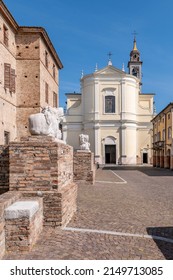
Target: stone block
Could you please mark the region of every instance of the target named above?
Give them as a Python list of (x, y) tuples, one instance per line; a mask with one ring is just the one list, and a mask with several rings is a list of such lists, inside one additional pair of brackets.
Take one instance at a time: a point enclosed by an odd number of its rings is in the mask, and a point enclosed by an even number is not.
[(31, 219), (33, 215), (37, 212), (39, 208), (39, 204), (38, 201), (18, 201), (12, 204), (12, 205), (5, 209), (5, 219), (8, 220), (15, 219), (26, 218)]

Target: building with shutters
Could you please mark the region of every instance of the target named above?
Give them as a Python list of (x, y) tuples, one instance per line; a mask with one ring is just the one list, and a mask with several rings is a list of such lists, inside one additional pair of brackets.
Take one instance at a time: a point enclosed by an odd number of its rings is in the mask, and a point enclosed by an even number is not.
[(151, 120), (153, 117), (153, 94), (145, 94), (141, 92), (142, 84), (142, 62), (140, 58), (140, 53), (137, 48), (136, 41), (134, 37), (133, 48), (130, 54), (130, 59), (128, 63), (128, 74), (123, 70), (118, 69), (112, 65), (111, 59), (109, 59), (108, 64), (105, 68), (99, 70), (96, 68), (95, 72), (81, 77), (81, 93), (67, 93), (67, 111), (63, 125), (63, 136), (66, 141), (76, 149), (79, 149), (79, 136), (81, 133), (89, 135), (91, 150), (95, 156), (95, 162), (102, 164), (145, 164), (152, 163), (152, 127)]
[(55, 49), (47, 33), (44, 28), (38, 27), (19, 26), (3, 2), (4, 1), (0, 1), (0, 145), (6, 144), (10, 141), (19, 140), (21, 136), (25, 136), (29, 134), (28, 127), (28, 117), (30, 114), (40, 112), (42, 107), (49, 105), (53, 107), (58, 107), (59, 71), (63, 66)]
[(173, 117), (173, 103), (169, 103), (161, 112), (154, 117), (152, 121), (153, 127), (153, 166), (156, 167), (164, 168), (173, 169)]

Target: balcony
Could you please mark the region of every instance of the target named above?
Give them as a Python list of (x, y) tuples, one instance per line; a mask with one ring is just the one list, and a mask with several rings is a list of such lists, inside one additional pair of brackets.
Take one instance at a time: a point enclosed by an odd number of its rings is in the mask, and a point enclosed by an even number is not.
[(165, 141), (156, 141), (158, 142), (154, 142), (153, 145), (153, 150), (159, 150), (163, 149), (165, 145)]

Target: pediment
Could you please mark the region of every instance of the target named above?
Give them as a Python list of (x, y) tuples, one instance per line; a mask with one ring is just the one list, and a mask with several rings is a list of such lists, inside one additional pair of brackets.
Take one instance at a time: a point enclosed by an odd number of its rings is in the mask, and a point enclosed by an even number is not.
[(125, 72), (118, 69), (113, 66), (108, 66), (96, 72), (95, 73), (96, 76), (104, 75), (109, 76), (107, 75), (112, 76), (113, 74), (113, 76), (117, 75), (115, 76), (124, 76), (126, 73)]

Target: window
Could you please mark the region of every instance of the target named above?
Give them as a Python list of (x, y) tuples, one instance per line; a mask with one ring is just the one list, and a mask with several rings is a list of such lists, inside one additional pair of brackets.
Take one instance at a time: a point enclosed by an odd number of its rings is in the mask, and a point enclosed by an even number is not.
[(168, 121), (170, 118), (170, 112), (168, 115)]
[(162, 132), (162, 141), (165, 141), (165, 129), (163, 129)]
[(168, 127), (168, 139), (171, 139), (172, 137), (172, 128), (170, 127)]
[(9, 39), (8, 35), (9, 36), (8, 32), (8, 28), (4, 25), (3, 26), (3, 31), (4, 39), (3, 37), (4, 41), (4, 43), (7, 47), (8, 45)]
[(132, 75), (138, 77), (139, 75), (139, 68), (138, 67), (134, 67), (132, 70)]
[(9, 144), (10, 140), (10, 133), (6, 131), (4, 131), (4, 144), (7, 145)]
[(45, 81), (45, 101), (47, 104), (49, 100), (48, 91), (48, 85)]
[(55, 79), (56, 74), (55, 69), (55, 65), (53, 63), (53, 78)]
[(48, 67), (48, 53), (49, 52), (45, 51), (45, 65), (47, 69)]
[(6, 63), (4, 63), (4, 88), (6, 89), (8, 88), (10, 92), (15, 92), (15, 77), (16, 77), (15, 73), (15, 69), (12, 69), (10, 64)]
[(115, 113), (115, 96), (105, 96), (105, 113)]
[(53, 107), (56, 107), (56, 109), (58, 105), (57, 102), (57, 93), (53, 92)]
[(159, 131), (157, 134), (157, 141), (160, 141), (161, 140), (161, 136), (160, 138), (161, 134)]

